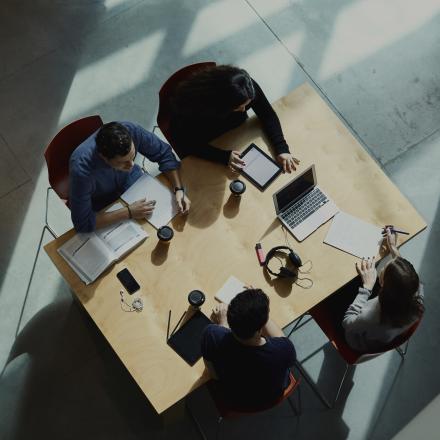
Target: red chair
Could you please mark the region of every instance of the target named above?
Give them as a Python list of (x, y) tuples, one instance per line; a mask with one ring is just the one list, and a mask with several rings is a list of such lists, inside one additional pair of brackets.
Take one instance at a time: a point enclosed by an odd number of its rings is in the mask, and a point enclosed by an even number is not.
[[(266, 411), (279, 405), (284, 401), (287, 400), (295, 415), (299, 415), (301, 412), (300, 387), (299, 389), (300, 379), (296, 379), (290, 371), (289, 377), (290, 381), (288, 386), (284, 391), (280, 398), (273, 402), (265, 406), (257, 408), (233, 408), (225, 399), (220, 383), (216, 380), (212, 380), (207, 383), (207, 388), (219, 414), (217, 421), (217, 427), (216, 438), (219, 438), (221, 423), (224, 419), (229, 419), (260, 413)], [(207, 438), (204, 433), (199, 422), (191, 411), (188, 405), (187, 406), (188, 410), (194, 421), (200, 433), (205, 440)], [(298, 409), (296, 409), (291, 400), (290, 397), (298, 387)]]
[[(332, 308), (328, 306), (325, 300), (308, 312), (327, 337), (332, 345), (344, 360), (346, 364), (346, 367), (342, 378), (339, 384), (335, 399), (332, 404), (321, 394), (307, 373), (298, 361), (297, 366), (304, 378), (313, 389), (324, 404), (330, 408), (334, 406), (340, 394), (341, 389), (348, 372), (357, 365), (365, 362), (381, 355), (387, 352), (395, 349), (399, 354), (403, 361), (407, 351), (409, 339), (418, 327), (420, 320), (416, 321), (406, 332), (398, 336), (390, 343), (381, 350), (364, 353), (353, 350), (346, 342), (344, 331), (341, 324), (340, 313), (338, 313), (338, 318), (335, 320), (335, 314)], [(405, 345), (403, 349), (400, 346)]]
[(45, 224), (41, 233), (36, 255), (33, 265), (25, 296), (16, 330), (16, 337), (19, 330), (25, 306), (29, 292), (35, 269), (45, 232), (47, 230), (55, 239), (58, 236), (48, 222), (48, 216), (49, 198), (50, 190), (53, 190), (66, 205), (69, 206), (69, 160), (71, 155), (75, 148), (79, 145), (104, 124), (100, 116), (95, 115), (82, 118), (73, 122), (61, 129), (46, 148), (44, 155), (47, 164), (50, 187), (46, 189), (45, 212)]
[(174, 145), (170, 129), (171, 98), (178, 84), (196, 71), (208, 67), (215, 66), (216, 62), (202, 62), (198, 63), (192, 64), (182, 68), (169, 77), (167, 81), (163, 84), (159, 92), (159, 108), (157, 118), (157, 125), (161, 130), (164, 135), (179, 157), (183, 159), (183, 153)]

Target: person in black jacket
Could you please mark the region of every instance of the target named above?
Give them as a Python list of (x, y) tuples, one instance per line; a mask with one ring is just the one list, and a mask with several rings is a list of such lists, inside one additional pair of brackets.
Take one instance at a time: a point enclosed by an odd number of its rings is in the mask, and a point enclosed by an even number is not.
[(245, 165), (237, 151), (219, 149), (209, 144), (210, 141), (227, 131), (237, 127), (248, 118), (247, 110), (252, 109), (260, 120), (264, 131), (275, 151), (277, 161), (282, 167), (284, 172), (293, 172), (300, 161), (293, 157), (285, 140), (278, 117), (260, 87), (249, 75), (245, 70), (229, 65), (220, 65), (210, 67), (197, 71), (188, 78), (177, 85), (175, 92), (171, 99), (171, 116), (170, 125), (173, 143), (182, 157), (192, 155), (224, 164), (230, 166), (233, 170), (238, 171)]

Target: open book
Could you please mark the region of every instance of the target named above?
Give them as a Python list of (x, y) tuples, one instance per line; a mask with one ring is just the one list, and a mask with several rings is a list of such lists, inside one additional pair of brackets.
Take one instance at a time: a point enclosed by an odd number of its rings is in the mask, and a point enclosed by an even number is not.
[(130, 220), (126, 220), (95, 231), (91, 233), (78, 233), (59, 248), (58, 252), (66, 261), (85, 284), (89, 284), (97, 279), (100, 274), (107, 268), (147, 238), (148, 234), (136, 223)]
[(174, 218), (178, 211), (177, 204), (173, 193), (163, 184), (160, 181), (148, 174), (143, 174), (136, 182), (121, 195), (121, 199), (128, 204), (132, 204), (136, 201), (143, 199), (150, 200), (156, 200), (156, 204), (153, 213), (146, 218), (151, 225), (157, 229), (168, 224), (172, 218)]
[(235, 277), (234, 276), (230, 276), (223, 286), (219, 290), (215, 295), (215, 297), (217, 300), (226, 304), (229, 304), (232, 300), (237, 294), (242, 292), (247, 289), (246, 284), (242, 282)]

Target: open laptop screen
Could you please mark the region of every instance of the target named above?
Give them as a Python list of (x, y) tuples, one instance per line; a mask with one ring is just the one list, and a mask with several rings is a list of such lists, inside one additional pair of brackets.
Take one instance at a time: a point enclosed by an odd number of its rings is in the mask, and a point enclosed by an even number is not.
[(278, 212), (284, 209), (292, 202), (297, 200), (304, 194), (310, 190), (315, 186), (315, 180), (313, 166), (312, 166), (302, 174), (293, 180), (283, 188), (275, 195), (278, 207)]

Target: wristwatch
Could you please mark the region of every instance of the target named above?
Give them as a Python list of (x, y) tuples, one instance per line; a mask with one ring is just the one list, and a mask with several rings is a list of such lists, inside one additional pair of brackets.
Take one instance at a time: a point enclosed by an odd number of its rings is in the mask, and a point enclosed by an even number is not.
[(185, 194), (185, 187), (181, 186), (183, 187), (175, 187), (174, 190), (175, 195), (177, 191), (183, 191)]

